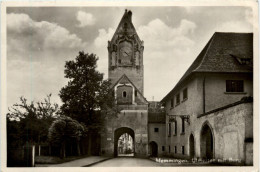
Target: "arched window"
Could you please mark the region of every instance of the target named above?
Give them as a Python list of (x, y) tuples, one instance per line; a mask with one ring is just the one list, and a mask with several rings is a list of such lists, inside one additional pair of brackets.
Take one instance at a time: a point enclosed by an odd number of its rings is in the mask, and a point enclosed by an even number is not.
[(126, 91), (123, 91), (123, 97), (127, 97), (127, 95)]

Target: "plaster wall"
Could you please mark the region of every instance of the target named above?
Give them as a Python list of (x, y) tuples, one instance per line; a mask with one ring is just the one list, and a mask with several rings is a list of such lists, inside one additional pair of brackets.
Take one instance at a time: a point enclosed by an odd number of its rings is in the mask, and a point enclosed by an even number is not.
[[(158, 147), (158, 155), (161, 156), (159, 155), (164, 155), (166, 154), (166, 150), (163, 151), (162, 148), (162, 146), (166, 147), (165, 142), (165, 124), (163, 123), (149, 123), (148, 126), (148, 133), (149, 143), (153, 141), (157, 143)], [(156, 131), (155, 133), (154, 128), (158, 128), (159, 130), (157, 133)]]
[[(210, 76), (206, 76), (205, 79), (205, 111), (207, 112), (213, 110), (217, 108), (222, 107), (231, 103), (241, 100), (242, 97), (249, 96), (253, 96), (253, 81), (252, 74), (235, 74), (237, 75), (231, 74), (210, 74)], [(226, 80), (243, 80), (244, 82), (244, 92), (238, 93), (230, 93), (226, 92)]]

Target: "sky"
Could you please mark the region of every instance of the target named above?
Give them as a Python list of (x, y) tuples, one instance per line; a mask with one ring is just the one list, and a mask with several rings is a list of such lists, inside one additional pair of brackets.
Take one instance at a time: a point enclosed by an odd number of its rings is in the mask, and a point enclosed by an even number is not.
[(154, 100), (159, 101), (173, 88), (215, 32), (253, 32), (252, 22), (253, 18), (251, 7), (234, 6), (230, 7), (190, 7), (186, 6), (170, 7), (132, 7), (7, 7), (7, 106), (9, 107), (18, 102), (21, 95), (31, 101), (39, 101), (44, 99), (47, 94), (52, 94), (51, 101), (61, 105), (61, 101), (58, 94), (62, 87), (68, 84), (68, 80), (64, 77), (65, 61), (72, 60), (77, 56), (79, 51), (83, 51), (87, 53), (94, 53), (99, 57), (97, 70), (104, 73), (104, 79), (108, 78), (108, 53), (107, 48), (108, 42), (112, 37), (124, 13), (125, 9), (131, 10), (133, 14), (132, 21), (139, 36), (144, 42), (144, 95), (148, 101)]

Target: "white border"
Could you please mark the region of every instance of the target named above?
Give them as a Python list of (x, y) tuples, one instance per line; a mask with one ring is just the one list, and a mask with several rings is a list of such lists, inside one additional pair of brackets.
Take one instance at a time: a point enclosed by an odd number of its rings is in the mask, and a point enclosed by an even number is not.
[[(127, 0), (123, 2), (124, 1), (95, 1), (93, 0), (88, 2), (84, 1), (78, 1), (74, 2), (64, 1), (65, 2), (57, 1), (51, 1), (47, 2), (45, 1), (31, 2), (27, 1), (21, 2), (22, 1), (2, 2), (1, 5), (1, 107), (1, 152), (1, 171), (17, 171), (15, 170), (24, 171), (44, 171), (48, 170), (53, 171), (67, 170), (69, 171), (73, 170), (78, 171), (99, 171), (103, 170), (108, 172), (113, 171), (113, 172), (118, 170), (127, 172), (130, 171), (158, 171), (156, 170), (165, 171), (209, 171), (213, 172), (228, 171), (258, 171), (259, 167), (259, 152), (258, 148), (259, 144), (259, 128), (258, 124), (259, 120), (259, 86), (259, 59), (258, 52), (259, 48), (258, 21), (258, 4), (256, 1), (246, 0), (242, 1), (238, 0), (226, 1), (218, 0), (220, 1), (201, 0), (197, 1), (193, 0), (173, 1), (131, 1)], [(25, 168), (6, 168), (6, 120), (5, 115), (7, 112), (7, 108), (6, 99), (7, 95), (6, 80), (6, 32), (6, 7), (25, 7), (23, 6), (34, 7), (43, 6), (48, 7), (52, 6), (59, 7), (82, 7), (91, 6), (95, 7), (100, 6), (105, 6), (109, 7), (114, 6), (184, 6), (247, 6), (252, 8), (254, 16), (254, 24), (253, 28), (254, 34), (254, 107), (254, 122), (254, 167), (225, 167), (221, 166), (217, 167), (147, 167), (135, 167), (137, 168), (129, 167), (117, 167), (95, 168), (70, 167), (54, 168), (49, 167)]]

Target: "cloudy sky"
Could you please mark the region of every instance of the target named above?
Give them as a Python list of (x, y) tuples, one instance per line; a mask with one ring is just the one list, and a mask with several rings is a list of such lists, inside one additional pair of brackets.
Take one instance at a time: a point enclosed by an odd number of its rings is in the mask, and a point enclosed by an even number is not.
[(107, 78), (108, 68), (108, 60), (107, 43), (111, 38), (126, 8), (132, 10), (133, 14), (133, 23), (140, 37), (144, 42), (144, 96), (149, 100), (161, 100), (175, 85), (200, 52), (210, 38), (216, 31), (221, 32), (252, 32), (252, 10), (248, 7), (231, 7), (78, 7), (80, 8), (72, 7), (11, 7), (7, 8), (7, 103), (8, 107), (19, 101), (19, 97), (23, 96), (30, 100), (42, 100), (47, 94), (52, 93), (52, 101), (61, 104), (58, 94), (60, 89), (68, 83), (64, 76), (64, 69), (65, 61), (74, 59), (81, 50), (90, 53), (95, 53), (99, 57), (98, 66), (98, 70), (105, 74), (103, 78)]

